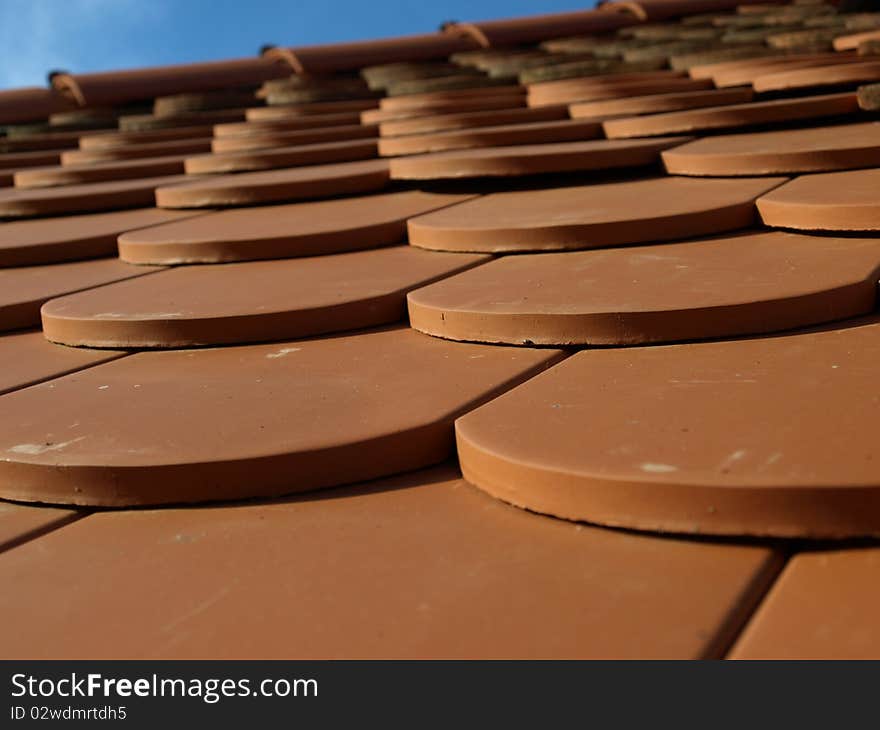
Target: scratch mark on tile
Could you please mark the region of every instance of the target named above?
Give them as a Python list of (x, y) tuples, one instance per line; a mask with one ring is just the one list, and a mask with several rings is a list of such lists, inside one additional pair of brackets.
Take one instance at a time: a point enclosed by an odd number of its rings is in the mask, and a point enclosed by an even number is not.
[(719, 464), (718, 469), (723, 472), (727, 471), (732, 466), (746, 455), (747, 451), (742, 449), (733, 452), (730, 454)]
[(86, 438), (85, 436), (82, 436), (68, 441), (56, 443), (49, 442), (44, 444), (19, 444), (8, 449), (9, 452), (21, 454), (34, 455), (39, 455), (45, 453), (63, 449), (70, 445)]
[(287, 347), (283, 348), (276, 352), (267, 354), (266, 357), (268, 359), (272, 359), (284, 357), (288, 354), (299, 351), (303, 348), (295, 347)]
[(678, 467), (672, 465), (660, 463), (652, 463), (644, 463), (640, 465), (640, 470), (650, 473), (669, 473), (677, 471)]
[(228, 586), (224, 586), (196, 606), (191, 610), (167, 624), (161, 629), (165, 632), (170, 632), (174, 630), (183, 623), (203, 613), (227, 596), (231, 590)]

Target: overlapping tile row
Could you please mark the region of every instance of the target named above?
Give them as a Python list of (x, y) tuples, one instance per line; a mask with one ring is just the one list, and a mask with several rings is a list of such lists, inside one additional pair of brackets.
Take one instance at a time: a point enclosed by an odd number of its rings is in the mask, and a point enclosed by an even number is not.
[[(880, 60), (872, 43), (880, 14), (845, 14), (820, 2), (782, 5), (646, 0), (605, 4), (597, 10), (488, 23), (451, 23), (435, 34), (306, 48), (268, 48), (257, 58), (100, 74), (55, 74), (51, 89), (0, 92), (0, 268), (0, 356), (9, 361), (0, 390), (0, 498), (72, 506), (167, 506), (159, 511), (83, 513), (15, 504), (0, 527), (0, 575), (24, 588), (0, 603), (0, 615), (17, 622), (38, 600), (59, 652), (66, 656), (531, 656), (724, 656), (834, 654), (833, 637), (854, 641), (839, 621), (824, 644), (784, 622), (792, 597), (820, 580), (807, 555), (796, 555), (753, 616), (783, 562), (778, 549), (615, 533), (604, 526), (686, 534), (823, 539), (880, 535), (880, 473), (872, 451), (877, 282), (880, 277), (880, 124), (875, 116)], [(119, 583), (132, 563), (149, 576), (168, 557), (156, 544), (178, 550), (169, 612), (134, 636), (123, 619), (95, 633), (84, 625), (91, 606), (108, 598), (95, 583), (76, 589), (62, 611), (54, 596), (68, 590), (69, 561), (87, 561), (104, 580)], [(247, 583), (224, 584), (212, 561), (245, 540), (267, 559)], [(319, 598), (328, 579), (363, 602), (366, 630)], [(289, 583), (268, 580), (282, 572), (298, 584), (297, 622), (318, 628), (281, 643), (269, 640), (290, 617)], [(168, 506), (319, 491), (314, 498), (214, 509)], [(109, 611), (128, 616), (150, 580), (114, 594)], [(229, 632), (257, 595), (264, 632)], [(388, 542), (363, 550), (365, 522), (384, 526)], [(34, 656), (35, 636), (25, 629), (7, 651)], [(305, 543), (327, 546), (309, 565), (291, 559)], [(381, 643), (389, 610), (399, 616), (394, 643)], [(451, 466), (394, 477), (458, 458), (465, 482)], [(536, 628), (535, 615), (554, 616), (554, 631)], [(640, 617), (644, 601), (659, 609), (649, 626)], [(379, 572), (381, 591), (358, 582)]]
[[(18, 588), (0, 595), (0, 613), (17, 627), (4, 641), (4, 656), (36, 658), (490, 658), (700, 658), (721, 656), (780, 567), (780, 556), (765, 547), (709, 544), (616, 532), (533, 516), (485, 496), (464, 483), (453, 468), (443, 467), (328, 492), (327, 499), (301, 499), (208, 509), (143, 510), (94, 514), (1, 557), (0, 577)], [(89, 565), (88, 580), (81, 575), (82, 565)], [(93, 620), (99, 605), (103, 621)]]

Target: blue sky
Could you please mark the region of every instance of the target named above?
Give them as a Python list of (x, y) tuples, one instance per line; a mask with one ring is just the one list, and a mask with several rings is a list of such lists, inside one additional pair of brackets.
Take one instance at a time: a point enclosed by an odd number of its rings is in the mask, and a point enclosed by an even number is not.
[(563, 0), (271, 0), (0, 0), (0, 88), (45, 84), (46, 72), (53, 68), (81, 72), (219, 59), (254, 55), (262, 44), (299, 45), (433, 31), (444, 20), (473, 20), (588, 8), (593, 3)]

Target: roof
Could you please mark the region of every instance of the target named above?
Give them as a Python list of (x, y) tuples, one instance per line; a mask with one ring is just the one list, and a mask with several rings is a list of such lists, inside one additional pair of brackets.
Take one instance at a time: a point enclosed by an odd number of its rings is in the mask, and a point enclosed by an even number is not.
[(849, 12), (818, 0), (784, 4), (727, 0), (626, 0), (575, 13), (449, 24), (423, 35), (297, 48), (266, 48), (252, 58), (91, 74), (55, 72), (46, 87), (0, 92), (0, 548), (0, 619), (17, 629), (3, 641), (3, 658), (799, 658), (880, 657), (880, 458), (877, 453), (880, 245), (880, 12)]

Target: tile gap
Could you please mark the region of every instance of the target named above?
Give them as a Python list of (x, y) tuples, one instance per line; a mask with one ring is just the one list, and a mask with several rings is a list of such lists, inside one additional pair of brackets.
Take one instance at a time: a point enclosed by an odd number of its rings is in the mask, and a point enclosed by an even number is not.
[(13, 549), (71, 524), (91, 514), (91, 511), (75, 511), (68, 515), (59, 518), (42, 526), (26, 532), (18, 536), (0, 544), (0, 555)]
[(724, 624), (699, 659), (726, 659), (734, 645), (760, 608), (765, 602), (769, 593), (775, 585), (791, 559), (799, 551), (796, 546), (770, 556), (760, 571), (750, 582), (739, 604), (734, 607)]

